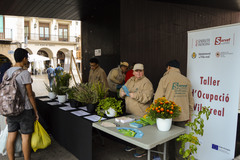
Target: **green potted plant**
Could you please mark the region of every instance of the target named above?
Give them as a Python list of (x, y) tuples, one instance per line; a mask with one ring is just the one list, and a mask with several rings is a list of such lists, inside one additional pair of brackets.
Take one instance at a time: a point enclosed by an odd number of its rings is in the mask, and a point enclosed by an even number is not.
[[(108, 97), (104, 99), (102, 99), (100, 100), (97, 108), (96, 109), (97, 114), (101, 116), (102, 117), (104, 116), (104, 112), (105, 113), (108, 117), (114, 117), (114, 116), (116, 117), (120, 114), (118, 113), (122, 113), (122, 100), (117, 100), (113, 97)], [(105, 112), (101, 111), (104, 110), (104, 111)]]
[(83, 104), (85, 104), (87, 105), (87, 109), (90, 113), (94, 112), (97, 105), (100, 99), (102, 99), (106, 97), (108, 93), (108, 91), (104, 85), (101, 85), (103, 84), (99, 82), (97, 83), (81, 83), (76, 86), (76, 90), (75, 88), (73, 95), (74, 94), (75, 99)]
[(68, 100), (72, 108), (73, 107), (77, 107), (81, 106), (81, 102), (77, 101), (74, 93), (76, 92), (76, 88), (77, 87), (73, 86), (72, 87), (67, 89), (66, 91), (68, 96)]
[(87, 105), (87, 109), (90, 113), (94, 112), (95, 108), (95, 107), (97, 104), (99, 98), (98, 93), (96, 89), (93, 85), (94, 84), (88, 83), (81, 83), (77, 85), (74, 94), (75, 99), (80, 102)]
[(60, 73), (56, 73), (55, 80), (52, 86), (53, 86), (54, 90), (54, 91), (57, 95), (59, 103), (63, 103), (66, 102), (66, 93), (69, 86), (69, 81), (71, 77), (72, 76), (68, 73), (64, 72), (58, 72)]
[(51, 99), (51, 100), (56, 98), (56, 93), (54, 92), (55, 88), (54, 87), (56, 86), (52, 86), (52, 88), (44, 82), (46, 88), (48, 92), (49, 99)]
[(179, 116), (181, 111), (181, 107), (180, 107), (173, 102), (174, 101), (169, 101), (164, 97), (156, 99), (147, 109), (146, 108), (147, 114), (152, 120), (156, 121), (157, 127), (159, 131), (166, 131), (170, 130), (172, 123), (172, 118)]

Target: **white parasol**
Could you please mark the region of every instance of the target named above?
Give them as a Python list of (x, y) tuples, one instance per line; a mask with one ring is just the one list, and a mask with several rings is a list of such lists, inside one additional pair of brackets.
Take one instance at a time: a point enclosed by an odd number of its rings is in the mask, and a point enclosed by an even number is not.
[(51, 60), (47, 57), (42, 56), (34, 54), (33, 55), (29, 55), (29, 62), (43, 61), (44, 61)]

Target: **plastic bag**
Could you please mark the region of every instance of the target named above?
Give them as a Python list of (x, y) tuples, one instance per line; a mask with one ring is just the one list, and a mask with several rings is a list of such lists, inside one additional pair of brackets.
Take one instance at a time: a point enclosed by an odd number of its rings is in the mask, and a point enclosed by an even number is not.
[(22, 152), (22, 140), (21, 135), (18, 131), (18, 133), (15, 144), (15, 153), (19, 153)]
[(0, 154), (4, 155), (2, 156), (6, 155), (7, 151), (6, 153), (6, 146), (8, 134), (8, 126), (6, 125), (5, 129), (1, 131), (0, 138)]
[[(7, 142), (8, 134), (8, 126), (7, 124), (5, 128), (2, 132), (1, 130), (0, 137), (0, 154), (4, 155), (3, 156), (7, 154), (6, 146)], [(15, 144), (15, 153), (23, 152), (22, 151), (22, 139), (20, 134), (18, 131), (18, 133)]]
[(34, 124), (34, 133), (32, 135), (31, 142), (31, 146), (34, 152), (35, 152), (39, 149), (44, 149), (50, 145), (51, 144), (51, 140), (49, 135), (48, 134), (38, 121), (35, 121)]

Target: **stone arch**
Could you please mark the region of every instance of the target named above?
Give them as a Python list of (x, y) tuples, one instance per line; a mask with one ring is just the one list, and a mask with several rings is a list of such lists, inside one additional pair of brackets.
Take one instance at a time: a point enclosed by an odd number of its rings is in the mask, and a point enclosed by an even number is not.
[(31, 56), (33, 53), (31, 49), (29, 48), (25, 48), (28, 52)]
[(48, 67), (49, 69), (50, 64), (53, 63), (53, 59), (52, 61), (53, 57), (53, 53), (51, 49), (47, 48), (43, 47), (45, 48), (40, 48), (37, 52), (38, 55), (40, 55), (50, 58), (50, 60), (46, 61), (44, 61), (44, 69), (45, 71)]
[(61, 62), (60, 63), (63, 68), (65, 64), (67, 64), (70, 58), (69, 49), (63, 48), (62, 48), (58, 50), (57, 55), (57, 63)]
[(12, 56), (11, 56), (0, 54), (0, 67), (1, 67), (3, 63), (10, 62), (13, 64), (14, 62), (15, 64), (15, 60), (13, 60)]
[(53, 53), (51, 49), (47, 48), (40, 48), (38, 51), (39, 54), (39, 51), (43, 51), (47, 53), (48, 56), (46, 57), (49, 57), (51, 60), (53, 57)]

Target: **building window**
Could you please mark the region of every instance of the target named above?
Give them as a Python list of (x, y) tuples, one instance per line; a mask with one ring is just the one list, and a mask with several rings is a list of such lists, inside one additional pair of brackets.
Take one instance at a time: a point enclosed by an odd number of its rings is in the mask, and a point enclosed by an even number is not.
[(59, 37), (59, 41), (68, 41), (68, 25), (61, 25), (60, 23), (59, 28), (59, 36), (58, 34)]
[(30, 39), (30, 32), (29, 21), (24, 21), (24, 38), (28, 37), (26, 38), (29, 39)]
[(47, 23), (39, 23), (39, 39), (42, 40), (50, 40), (50, 35), (49, 24)]
[(3, 15), (0, 15), (0, 39), (4, 39), (5, 38), (4, 35), (4, 19)]

